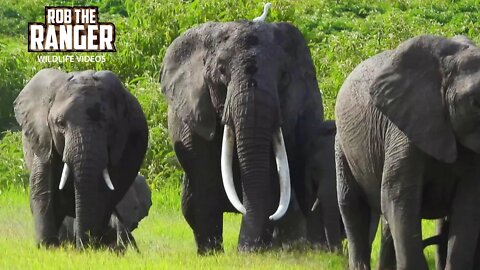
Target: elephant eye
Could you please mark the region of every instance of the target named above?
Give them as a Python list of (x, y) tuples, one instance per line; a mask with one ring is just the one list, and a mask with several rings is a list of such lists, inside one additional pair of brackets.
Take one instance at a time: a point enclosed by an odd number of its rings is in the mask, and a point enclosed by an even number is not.
[(223, 75), (225, 75), (226, 71), (225, 66), (221, 65), (220, 64), (219, 69), (220, 73)]
[(60, 130), (64, 130), (66, 127), (66, 121), (62, 118), (57, 118), (55, 121), (55, 122), (57, 126)]

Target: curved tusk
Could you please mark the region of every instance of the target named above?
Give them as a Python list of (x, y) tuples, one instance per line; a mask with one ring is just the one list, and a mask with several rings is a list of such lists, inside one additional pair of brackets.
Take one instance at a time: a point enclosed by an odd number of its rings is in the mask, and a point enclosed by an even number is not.
[(108, 171), (107, 168), (105, 168), (102, 173), (103, 175), (103, 177), (107, 186), (110, 190), (114, 190), (114, 186), (113, 185)]
[(314, 203), (311, 209), (311, 213), (312, 212), (317, 208), (320, 203), (320, 202), (319, 198), (317, 198)]
[(64, 187), (68, 178), (70, 171), (69, 167), (67, 163), (64, 163), (64, 167), (63, 168), (61, 177), (59, 186), (59, 190), (62, 190)]
[(232, 166), (233, 153), (234, 141), (234, 135), (232, 130), (226, 125), (224, 127), (224, 132), (222, 141), (221, 160), (221, 169), (223, 184), (226, 193), (229, 200), (234, 207), (242, 214), (246, 214), (246, 209), (240, 201), (236, 192), (233, 179)]
[(275, 158), (279, 177), (280, 191), (280, 196), (279, 205), (275, 213), (268, 218), (271, 220), (277, 220), (281, 218), (287, 211), (290, 200), (291, 192), (289, 166), (282, 131), (280, 127), (278, 132), (273, 135), (273, 149), (275, 154)]

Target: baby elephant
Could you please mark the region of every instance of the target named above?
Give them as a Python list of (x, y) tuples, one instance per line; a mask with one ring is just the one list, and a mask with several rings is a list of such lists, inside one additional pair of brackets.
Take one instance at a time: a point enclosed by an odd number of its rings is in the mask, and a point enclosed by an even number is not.
[(313, 245), (333, 251), (336, 250), (341, 250), (342, 233), (343, 227), (337, 200), (334, 144), (336, 131), (335, 121), (326, 121), (321, 124), (316, 136), (307, 144), (306, 170), (305, 173), (306, 185), (306, 189), (305, 203), (311, 206), (311, 211), (306, 213), (307, 223), (307, 238)]
[[(135, 240), (131, 232), (137, 228), (138, 224), (143, 218), (147, 216), (152, 203), (150, 189), (144, 177), (139, 174), (121, 201), (117, 204), (108, 224), (108, 228), (103, 236), (104, 242), (110, 247), (118, 249), (122, 252), (130, 244), (135, 250), (139, 251)], [(59, 236), (60, 242), (75, 242), (75, 227), (74, 223), (75, 219), (72, 217), (66, 216), (60, 228)]]

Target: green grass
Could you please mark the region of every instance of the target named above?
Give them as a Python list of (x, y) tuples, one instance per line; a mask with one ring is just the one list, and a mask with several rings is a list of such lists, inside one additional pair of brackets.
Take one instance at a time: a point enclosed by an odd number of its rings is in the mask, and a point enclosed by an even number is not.
[[(193, 236), (179, 210), (179, 180), (182, 174), (168, 140), (166, 118), (166, 104), (159, 90), (158, 78), (165, 49), (176, 37), (187, 29), (207, 21), (226, 21), (254, 18), (261, 13), (264, 0), (212, 0), (192, 1), (170, 0), (108, 0), (104, 1), (60, 0), (3, 0), (0, 6), (0, 269), (59, 268), (155, 268), (283, 268), (287, 269), (296, 268), (345, 269), (347, 260), (342, 256), (316, 252), (274, 251), (261, 254), (239, 254), (235, 251), (240, 217), (236, 215), (225, 215), (225, 253), (216, 256), (196, 257)], [(149, 148), (141, 171), (154, 191), (154, 204), (151, 214), (135, 232), (142, 253), (127, 252), (126, 256), (118, 256), (107, 251), (94, 251), (78, 252), (69, 247), (53, 250), (37, 249), (33, 243), (33, 229), (27, 196), (28, 175), (23, 164), (21, 138), (13, 116), (12, 102), (29, 79), (39, 70), (46, 67), (56, 67), (68, 71), (86, 69), (109, 69), (116, 73), (139, 100), (147, 117), (150, 130)], [(289, 21), (299, 28), (309, 45), (316, 68), (317, 79), (322, 90), (327, 118), (334, 118), (333, 110), (337, 93), (346, 76), (363, 60), (381, 51), (394, 48), (402, 41), (419, 34), (434, 34), (448, 36), (460, 34), (466, 35), (476, 42), (480, 43), (480, 7), (477, 0), (443, 0), (435, 1), (413, 0), (303, 0), (272, 0), (273, 6), (268, 21)], [(26, 28), (28, 22), (43, 21), (44, 5), (99, 5), (100, 21), (113, 21), (117, 28), (117, 53), (106, 53), (107, 61), (103, 63), (83, 63), (39, 64), (36, 59), (37, 54), (26, 52)], [(424, 237), (434, 232), (434, 222), (424, 222)], [(379, 247), (378, 240), (374, 244), (372, 262), (376, 265)], [(433, 266), (433, 249), (429, 248), (426, 252), (429, 263)]]
[(138, 254), (130, 249), (121, 257), (107, 250), (78, 252), (71, 246), (67, 246), (57, 249), (37, 249), (34, 243), (32, 218), (28, 205), (28, 199), (25, 193), (13, 190), (0, 195), (0, 269), (16, 268), (21, 269), (69, 269), (73, 268), (94, 269), (102, 268), (115, 269), (202, 269), (223, 268), (287, 269), (315, 268), (324, 269), (343, 269), (346, 259), (339, 255), (334, 255), (312, 251), (274, 251), (257, 254), (240, 254), (235, 250), (240, 222), (240, 215), (232, 214), (224, 214), (224, 241), (225, 253), (206, 257), (196, 255), (196, 249), (191, 230), (180, 214), (178, 206), (166, 205), (162, 194), (156, 193), (154, 197), (154, 203), (149, 216), (140, 223), (139, 228), (133, 232), (142, 253)]
[[(0, 195), (0, 269), (132, 269), (241, 269), (345, 269), (347, 262), (347, 258), (339, 254), (332, 254), (300, 248), (276, 250), (255, 254), (237, 253), (236, 246), (241, 217), (237, 214), (224, 214), (224, 253), (205, 257), (197, 255), (192, 233), (190, 229), (180, 213), (179, 201), (171, 198), (179, 198), (175, 188), (169, 188), (161, 193), (154, 193), (153, 204), (149, 216), (144, 219), (133, 233), (136, 239), (141, 253), (137, 253), (130, 249), (123, 255), (118, 255), (107, 250), (88, 250), (80, 252), (70, 245), (55, 249), (38, 249), (34, 243), (33, 222), (29, 207), (27, 193), (16, 190), (8, 190)], [(434, 232), (433, 222), (424, 222), (424, 236), (430, 235)], [(376, 266), (378, 258), (379, 243), (378, 238), (375, 242), (372, 263)], [(434, 255), (433, 248), (428, 248), (425, 252), (430, 265), (434, 265)]]

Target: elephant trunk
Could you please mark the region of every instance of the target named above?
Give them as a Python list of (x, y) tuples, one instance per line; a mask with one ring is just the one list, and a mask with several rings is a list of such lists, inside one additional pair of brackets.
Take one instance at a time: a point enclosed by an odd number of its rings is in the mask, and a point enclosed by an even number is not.
[(274, 206), (274, 202), (270, 194), (275, 194), (272, 191), (270, 171), (271, 166), (270, 162), (272, 149), (271, 146), (271, 131), (255, 129), (250, 131), (246, 131), (243, 135), (244, 131), (236, 132), (237, 152), (239, 161), (241, 178), (243, 190), (243, 201), (246, 210), (245, 215), (251, 216), (253, 220), (258, 220), (266, 221), (271, 213)]
[[(265, 91), (256, 89), (238, 94), (232, 102), (232, 116), (234, 132), (230, 126), (225, 125), (222, 152), (222, 175), (227, 196), (235, 207), (245, 215), (242, 227), (248, 227), (248, 236), (259, 237), (263, 230), (265, 230), (268, 219), (276, 220), (282, 217), (287, 210), (290, 198), (290, 185), (288, 163), (282, 133), (278, 123), (278, 109), (277, 102), (272, 102), (272, 97)], [(233, 185), (233, 178), (231, 172), (231, 158), (235, 144), (237, 149), (243, 192), (243, 206), (239, 200)], [(275, 193), (271, 180), (273, 175), (271, 169), (272, 152), (275, 152), (275, 159), (280, 180), (280, 203), (278, 209), (271, 215), (276, 204), (273, 199)], [(247, 239), (248, 242), (256, 239)]]
[(77, 230), (76, 241), (77, 248), (82, 248), (89, 244), (97, 242), (102, 234), (108, 221), (107, 209), (108, 195), (106, 192), (105, 178), (102, 174), (107, 166), (107, 147), (97, 147), (99, 139), (92, 131), (90, 134), (85, 133), (69, 140), (72, 143), (66, 143), (64, 158), (65, 164), (70, 164), (74, 179), (76, 226)]

